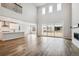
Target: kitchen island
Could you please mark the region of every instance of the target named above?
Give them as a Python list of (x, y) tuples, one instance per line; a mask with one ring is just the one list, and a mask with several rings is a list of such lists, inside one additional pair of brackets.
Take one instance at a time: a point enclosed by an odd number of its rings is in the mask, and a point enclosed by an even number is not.
[(6, 32), (4, 33), (0, 33), (0, 40), (3, 41), (15, 39), (24, 37), (24, 32)]

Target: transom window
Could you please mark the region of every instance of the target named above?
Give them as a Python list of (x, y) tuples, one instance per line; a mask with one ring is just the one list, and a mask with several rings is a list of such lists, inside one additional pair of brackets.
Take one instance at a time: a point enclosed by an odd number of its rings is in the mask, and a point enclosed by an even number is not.
[(53, 6), (49, 6), (49, 13), (52, 13), (53, 11)]
[(57, 11), (61, 11), (62, 9), (62, 4), (60, 3), (58, 4), (57, 5)]
[(45, 15), (46, 9), (44, 8), (42, 8), (42, 15)]

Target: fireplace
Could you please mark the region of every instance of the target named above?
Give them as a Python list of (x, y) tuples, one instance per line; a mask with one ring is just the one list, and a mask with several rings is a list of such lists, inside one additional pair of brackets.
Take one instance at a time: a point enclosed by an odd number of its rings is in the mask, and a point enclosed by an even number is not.
[(74, 33), (74, 38), (78, 40), (79, 40), (79, 33)]

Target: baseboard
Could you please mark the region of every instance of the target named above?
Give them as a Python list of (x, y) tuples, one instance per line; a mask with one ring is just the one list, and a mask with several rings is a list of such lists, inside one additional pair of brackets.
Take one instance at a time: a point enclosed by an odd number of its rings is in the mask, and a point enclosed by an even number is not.
[(66, 39), (71, 40), (73, 39), (67, 38), (63, 38)]

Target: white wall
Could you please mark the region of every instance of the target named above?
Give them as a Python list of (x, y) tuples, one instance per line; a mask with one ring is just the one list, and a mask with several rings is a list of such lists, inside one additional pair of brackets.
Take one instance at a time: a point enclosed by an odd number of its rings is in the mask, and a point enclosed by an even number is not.
[[(64, 38), (68, 38), (71, 39), (71, 28), (70, 30), (71, 22), (71, 15), (72, 17), (71, 12), (71, 4), (67, 3), (68, 4), (62, 4), (62, 11), (57, 11), (57, 4), (56, 3), (52, 4), (48, 4), (38, 8), (38, 22), (41, 27), (41, 24), (62, 24), (64, 29), (63, 28)], [(53, 13), (48, 13), (48, 7), (51, 5), (53, 5), (53, 9), (54, 9)], [(42, 15), (42, 7), (45, 7), (46, 9), (46, 14), (44, 15)], [(40, 31), (41, 31), (41, 30), (40, 29)]]
[[(64, 20), (63, 13), (62, 11), (57, 12), (56, 8), (57, 9), (56, 5), (57, 7), (57, 4), (53, 3), (55, 4), (47, 4), (43, 6), (38, 8), (38, 14), (39, 18), (38, 16), (39, 20), (39, 23), (44, 24), (44, 23), (47, 24), (55, 24), (53, 23), (57, 24), (55, 23), (59, 24), (57, 23), (63, 23), (63, 18)], [(48, 7), (51, 5), (52, 5), (54, 10), (52, 13), (47, 12), (49, 11)], [(42, 8), (45, 7), (46, 9), (46, 14), (44, 15), (42, 15)]]
[(1, 7), (0, 8), (0, 15), (3, 16), (14, 18), (18, 20), (26, 21), (27, 22), (36, 23), (36, 12), (37, 12), (36, 8), (33, 4), (29, 3), (23, 3), (21, 4), (23, 8), (22, 10), (22, 14), (19, 14), (15, 12), (5, 8)]
[(70, 3), (66, 3), (68, 4), (64, 4), (63, 9), (64, 7), (64, 38), (66, 38), (71, 39), (72, 37), (72, 31), (71, 27), (72, 23), (72, 4)]
[(72, 25), (77, 25), (78, 22), (79, 24), (79, 3), (72, 3)]
[[(79, 3), (72, 3), (72, 27), (76, 26), (77, 27), (79, 22)], [(77, 33), (79, 33), (79, 28), (74, 28), (72, 30), (72, 41), (79, 49), (79, 40), (75, 39), (74, 36), (74, 32)]]

